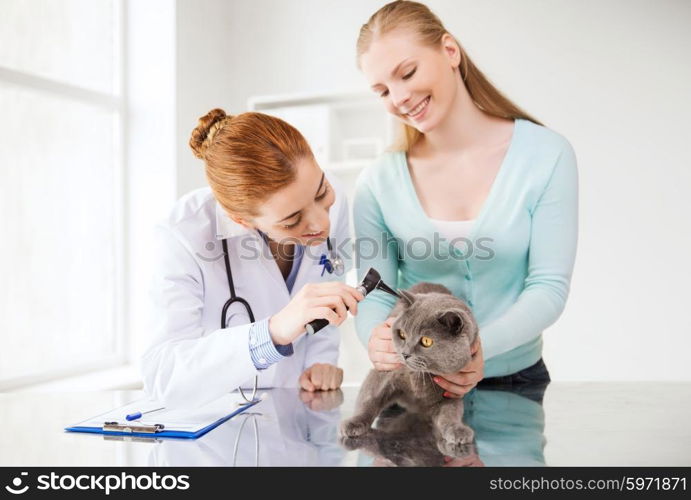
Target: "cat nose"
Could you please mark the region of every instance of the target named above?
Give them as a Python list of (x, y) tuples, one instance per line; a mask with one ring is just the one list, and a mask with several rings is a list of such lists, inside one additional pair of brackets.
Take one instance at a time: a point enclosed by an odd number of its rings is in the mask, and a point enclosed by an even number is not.
[(402, 352), (402, 357), (403, 357), (405, 361), (406, 360), (411, 357), (411, 354), (403, 353)]

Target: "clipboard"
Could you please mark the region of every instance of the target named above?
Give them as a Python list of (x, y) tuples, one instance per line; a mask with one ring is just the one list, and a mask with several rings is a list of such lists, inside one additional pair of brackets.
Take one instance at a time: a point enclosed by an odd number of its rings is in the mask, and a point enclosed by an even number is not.
[(93, 417), (66, 428), (65, 431), (72, 432), (102, 434), (106, 436), (127, 436), (149, 438), (171, 438), (194, 439), (198, 438), (240, 413), (259, 403), (261, 399), (248, 403), (237, 393), (229, 393), (201, 407), (191, 409), (169, 409), (165, 408), (142, 416), (139, 420), (126, 421), (126, 416), (130, 414), (163, 407), (161, 403), (148, 398), (133, 401), (123, 406)]

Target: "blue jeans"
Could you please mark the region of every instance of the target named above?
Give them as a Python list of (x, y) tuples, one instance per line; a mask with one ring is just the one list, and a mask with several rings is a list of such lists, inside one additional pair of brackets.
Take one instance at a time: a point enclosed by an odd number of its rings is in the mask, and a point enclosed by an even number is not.
[(531, 384), (547, 384), (551, 381), (549, 373), (542, 358), (533, 365), (510, 375), (496, 377), (486, 378), (480, 381), (478, 386), (491, 385), (513, 385), (530, 383)]
[(533, 365), (510, 375), (496, 377), (486, 378), (480, 381), (476, 388), (479, 390), (501, 390), (513, 392), (537, 402), (541, 404), (543, 399), (544, 393), (547, 386), (551, 380), (549, 373), (542, 359), (541, 359)]

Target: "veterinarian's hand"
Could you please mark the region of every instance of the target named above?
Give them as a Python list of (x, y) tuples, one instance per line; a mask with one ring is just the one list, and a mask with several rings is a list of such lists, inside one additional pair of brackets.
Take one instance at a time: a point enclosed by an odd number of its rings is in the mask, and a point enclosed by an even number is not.
[(479, 336), (471, 348), (472, 357), (470, 362), (464, 366), (460, 372), (453, 374), (445, 374), (434, 377), (434, 381), (445, 390), (444, 397), (453, 398), (460, 398), (476, 386), (479, 381), (482, 380), (484, 371), (484, 360)]
[(305, 325), (313, 320), (322, 318), (328, 320), (330, 324), (338, 326), (346, 320), (348, 309), (353, 315), (357, 315), (357, 303), (365, 298), (360, 291), (341, 282), (330, 281), (319, 283), (308, 283), (304, 285), (285, 307), (269, 318), (269, 332), (274, 344), (288, 345), (305, 333)]
[(320, 390), (331, 390), (339, 388), (343, 379), (343, 370), (333, 365), (316, 363), (303, 372), (299, 379), (299, 384), (301, 388), (307, 391), (312, 392)]
[(368, 355), (376, 370), (385, 371), (395, 370), (401, 366), (400, 359), (393, 346), (392, 333), (391, 328), (395, 318), (388, 318), (387, 320), (376, 327), (373, 330), (368, 343)]
[(341, 388), (329, 391), (320, 391), (312, 392), (301, 390), (299, 396), (301, 401), (311, 410), (317, 412), (329, 411), (340, 406), (343, 402), (344, 397)]

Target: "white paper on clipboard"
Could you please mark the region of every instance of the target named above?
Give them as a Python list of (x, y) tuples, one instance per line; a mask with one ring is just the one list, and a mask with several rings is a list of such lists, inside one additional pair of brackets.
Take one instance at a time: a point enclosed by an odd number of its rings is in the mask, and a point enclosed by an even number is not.
[[(247, 403), (239, 393), (229, 393), (201, 407), (186, 409), (177, 408), (173, 409), (166, 408), (144, 415), (139, 419), (130, 421), (132, 424), (145, 425), (163, 424), (166, 431), (177, 431), (194, 433), (212, 424), (234, 412)], [(144, 398), (129, 403), (123, 406), (95, 416), (78, 423), (71, 427), (102, 427), (105, 422), (117, 422), (122, 424), (127, 423), (126, 416), (130, 414), (163, 407), (164, 405), (155, 400)]]

